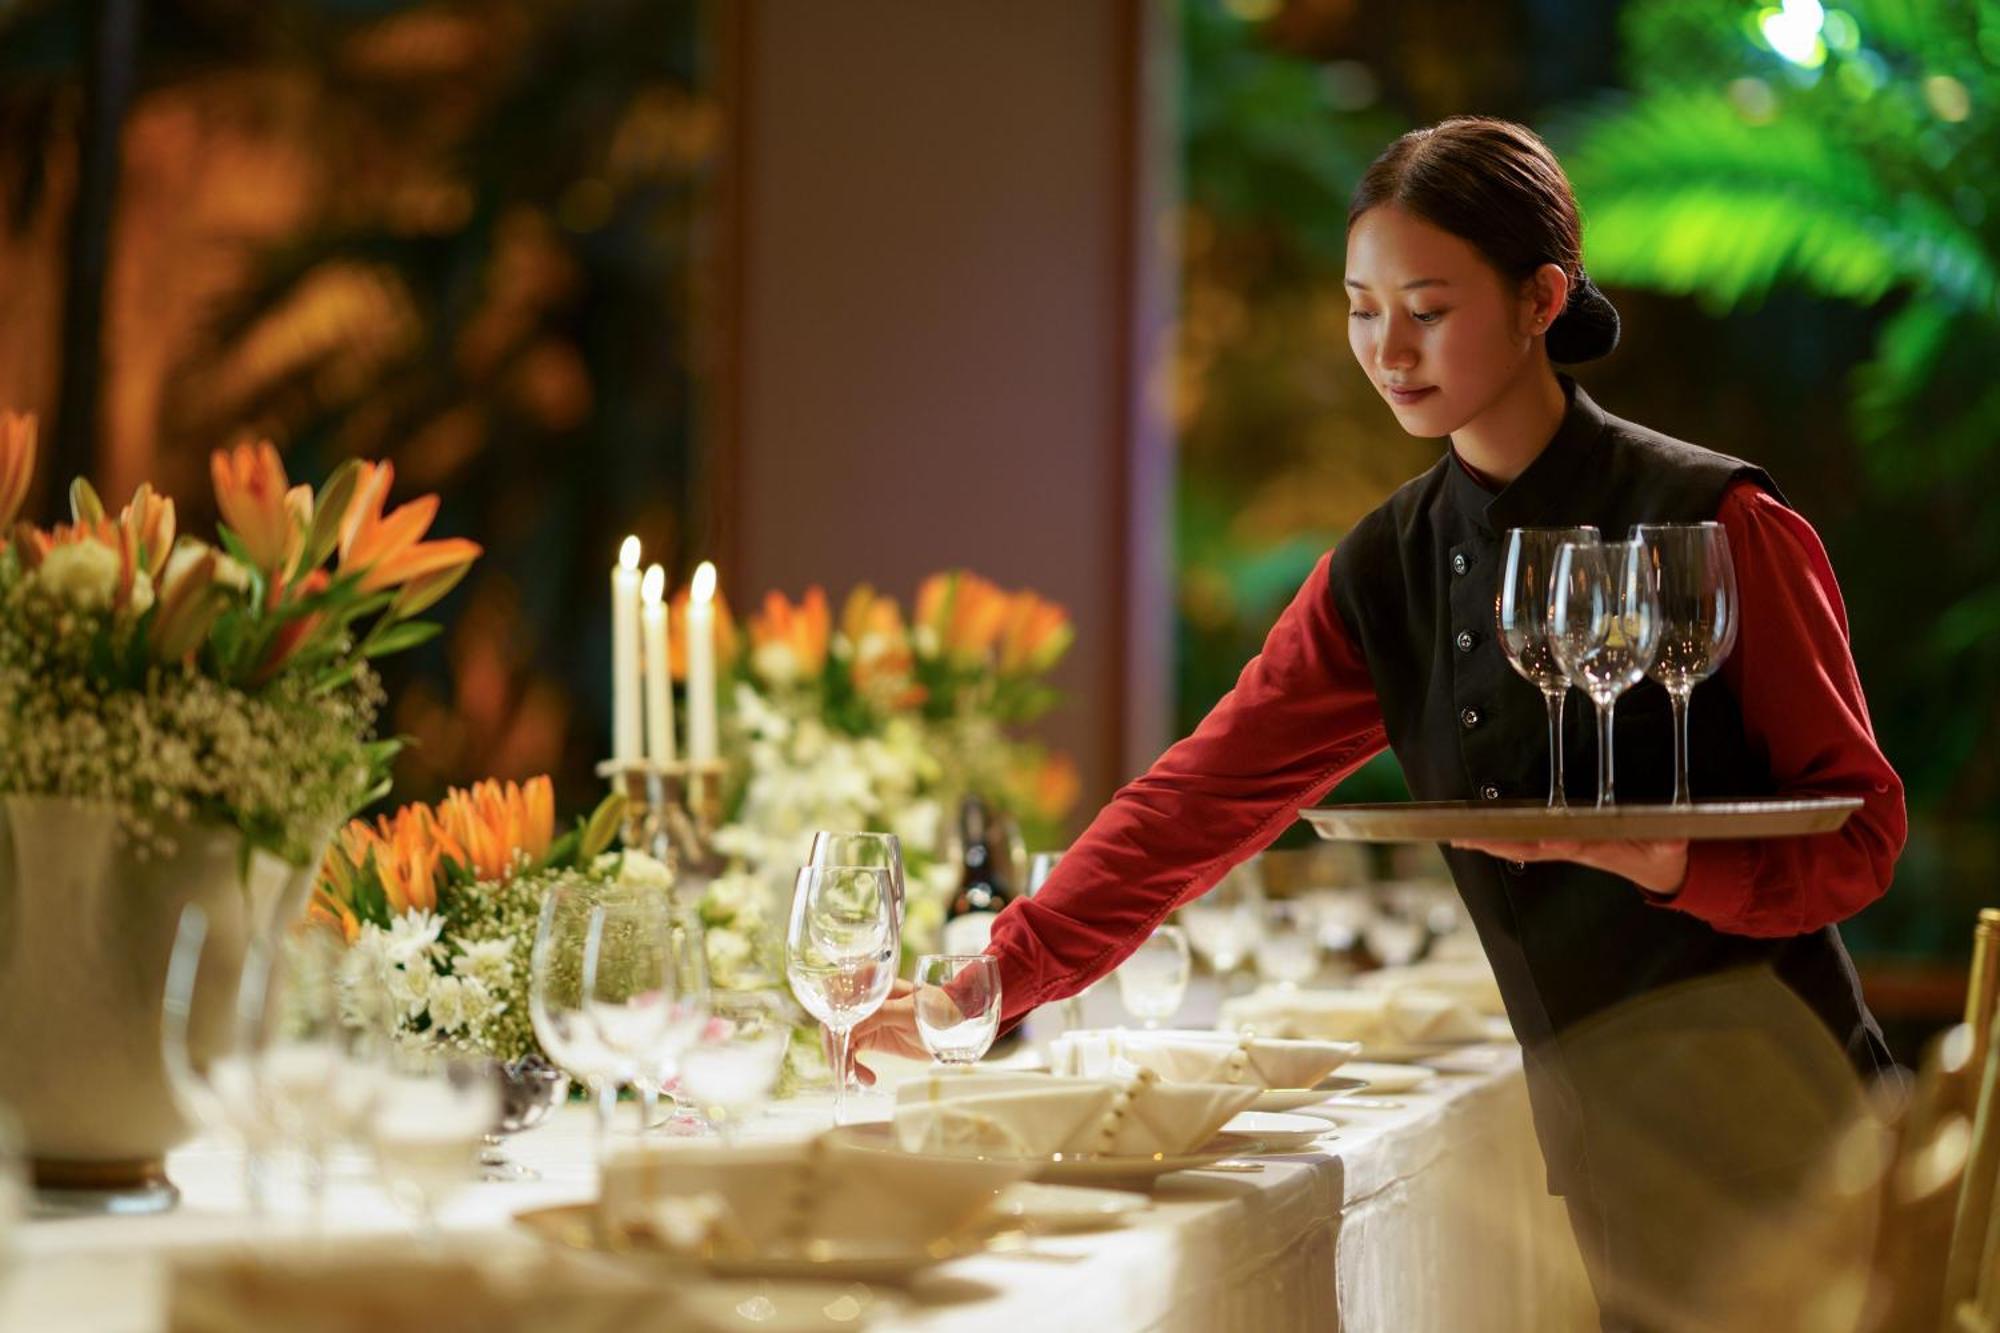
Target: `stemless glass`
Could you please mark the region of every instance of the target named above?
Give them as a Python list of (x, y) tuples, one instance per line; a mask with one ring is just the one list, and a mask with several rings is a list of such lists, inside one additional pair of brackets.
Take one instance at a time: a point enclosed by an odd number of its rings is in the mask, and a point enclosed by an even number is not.
[(1563, 704), (1573, 679), (1553, 653), (1549, 632), (1550, 587), (1557, 554), (1564, 544), (1597, 542), (1599, 531), (1591, 526), (1541, 528), (1512, 528), (1506, 534), (1501, 580), (1496, 600), (1496, 622), (1502, 650), (1513, 669), (1542, 692), (1548, 714), (1549, 746), (1549, 808), (1560, 808), (1565, 804), (1562, 735)]
[(1001, 1014), (1001, 983), (997, 959), (983, 955), (926, 955), (919, 958), (914, 979), (913, 1007), (920, 1040), (940, 1065), (969, 1067), (985, 1055), (996, 1037)]
[(1644, 677), (1658, 648), (1660, 625), (1657, 594), (1642, 543), (1629, 541), (1564, 545), (1558, 552), (1550, 594), (1549, 635), (1557, 660), (1596, 705), (1598, 725), (1598, 807), (1614, 805), (1613, 718), (1618, 697)]
[(1719, 522), (1687, 524), (1645, 524), (1633, 526), (1630, 534), (1644, 546), (1658, 591), (1661, 627), (1659, 648), (1647, 673), (1668, 691), (1674, 714), (1674, 805), (1690, 805), (1688, 709), (1693, 689), (1717, 670), (1735, 646), (1739, 625), (1738, 588), (1726, 530)]
[(595, 1147), (600, 1161), (606, 1149), (618, 1083), (625, 1065), (622, 1056), (606, 1047), (590, 1015), (583, 982), (584, 955), (597, 902), (592, 890), (579, 885), (554, 888), (543, 901), (531, 957), (530, 1020), (538, 1041), (549, 1057), (589, 1090), (595, 1111), (596, 1127)]
[(1191, 970), (1189, 945), (1186, 934), (1179, 926), (1164, 925), (1156, 929), (1116, 970), (1122, 1004), (1151, 1031), (1176, 1013), (1184, 1000)]
[(681, 1057), (681, 1091), (690, 1105), (722, 1135), (723, 1143), (734, 1143), (738, 1127), (769, 1100), (785, 1064), (785, 1051), (791, 1044), (794, 1009), (774, 991), (717, 991), (710, 1003), (709, 1018), (695, 1042)]
[(807, 866), (798, 873), (787, 933), (787, 977), (798, 1001), (833, 1034), (835, 1123), (844, 1123), (847, 1085), (846, 1071), (852, 1028), (880, 1008), (894, 982), (900, 942), (890, 870), (881, 866)]
[(497, 1072), (488, 1058), (413, 1042), (394, 1046), (385, 1053), (385, 1074), (379, 1081), (376, 1105), (369, 1122), (369, 1139), (381, 1183), (394, 1201), (414, 1216), (422, 1235), (433, 1241), (439, 1235), (438, 1214), (447, 1198), (478, 1175), (483, 1138), (498, 1120), (501, 1103)]

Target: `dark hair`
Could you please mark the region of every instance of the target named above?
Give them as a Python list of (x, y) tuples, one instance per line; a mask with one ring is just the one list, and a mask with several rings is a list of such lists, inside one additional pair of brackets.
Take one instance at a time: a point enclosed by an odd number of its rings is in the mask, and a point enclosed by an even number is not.
[(1582, 266), (1578, 210), (1565, 172), (1542, 140), (1526, 126), (1494, 118), (1461, 116), (1401, 135), (1369, 166), (1355, 189), (1348, 216), (1349, 227), (1363, 212), (1382, 204), (1394, 204), (1473, 245), (1505, 277), (1525, 281), (1545, 263), (1559, 264), (1571, 280), (1566, 306), (1545, 332), (1550, 360), (1572, 364), (1605, 356), (1616, 346), (1620, 328), (1617, 310), (1589, 279)]

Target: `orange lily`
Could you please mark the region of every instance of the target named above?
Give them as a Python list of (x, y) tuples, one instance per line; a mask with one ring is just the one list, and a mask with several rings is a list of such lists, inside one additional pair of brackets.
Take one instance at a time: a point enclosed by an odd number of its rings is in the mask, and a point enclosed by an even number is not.
[(221, 515), (256, 567), (276, 586), (301, 537), (295, 523), (295, 510), (288, 498), (288, 482), (281, 459), (270, 441), (238, 445), (232, 450), (216, 450), (211, 456), (212, 478)]
[(352, 909), (322, 888), (315, 888), (306, 916), (309, 921), (338, 931), (346, 944), (351, 945), (358, 940), (360, 933), (359, 921)]
[(383, 509), (393, 481), (393, 464), (363, 462), (360, 466), (351, 501), (340, 529), (339, 547), (341, 572), (361, 571), (360, 591), (367, 593), (397, 586), (469, 564), (483, 548), (466, 539), (421, 540), (437, 514), (438, 496), (427, 494), (384, 514)]
[(551, 779), (542, 775), (522, 784), (489, 780), (475, 784), (470, 790), (452, 789), (437, 810), (437, 829), (454, 843), (454, 858), (468, 866), (480, 880), (505, 880), (523, 865), (535, 863), (546, 855), (554, 839), (554, 799)]
[(157, 495), (148, 483), (142, 483), (118, 518), (118, 528), (134, 546), (139, 568), (143, 568), (151, 578), (157, 579), (166, 564), (174, 542), (176, 527), (176, 513), (173, 499)]
[(911, 707), (922, 702), (927, 693), (922, 686), (910, 683), (914, 665), (909, 637), (899, 606), (891, 599), (880, 596), (866, 584), (854, 588), (843, 608), (841, 626), (851, 654), (851, 670), (856, 690), (891, 707)]
[(1023, 591), (1010, 598), (1003, 619), (999, 670), (1007, 675), (1039, 673), (1054, 665), (1073, 642), (1076, 634), (1064, 608), (1029, 591)]
[(919, 648), (928, 654), (940, 653), (958, 667), (974, 667), (988, 658), (1000, 632), (1007, 609), (1007, 597), (993, 584), (969, 571), (959, 570), (932, 575), (919, 589), (916, 618), (920, 629)]
[(205, 547), (198, 558), (175, 573), (159, 591), (158, 609), (148, 630), (154, 650), (160, 660), (168, 662), (184, 661), (197, 650), (227, 605), (216, 586), (217, 552)]
[(749, 630), (752, 643), (752, 663), (758, 673), (776, 685), (814, 678), (824, 673), (831, 633), (830, 614), (826, 596), (822, 588), (814, 585), (796, 608), (780, 592), (767, 593), (762, 614), (751, 619)]
[(398, 810), (393, 817), (382, 817), (378, 822), (374, 852), (376, 872), (391, 911), (399, 915), (414, 911), (436, 909), (436, 878), (441, 852), (431, 832), (433, 826), (429, 811), (419, 805)]
[(10, 412), (0, 414), (0, 530), (12, 524), (24, 503), (32, 476), (36, 449), (37, 420), (34, 415)]
[(1080, 774), (1072, 757), (1062, 753), (1052, 753), (1030, 761), (1011, 775), (1017, 798), (1027, 808), (1046, 821), (1055, 822), (1065, 818), (1081, 794)]

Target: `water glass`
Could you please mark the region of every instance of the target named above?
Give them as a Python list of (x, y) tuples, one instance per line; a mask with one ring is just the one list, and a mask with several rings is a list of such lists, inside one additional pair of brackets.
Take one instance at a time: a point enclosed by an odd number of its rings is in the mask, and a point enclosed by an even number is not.
[(710, 1017), (695, 1041), (680, 1058), (680, 1090), (687, 1103), (729, 1142), (740, 1125), (769, 1101), (780, 1076), (791, 1037), (793, 1011), (780, 994), (769, 992), (717, 992), (712, 996)]
[(1740, 621), (1738, 588), (1726, 529), (1717, 522), (1671, 525), (1635, 525), (1630, 533), (1642, 546), (1659, 596), (1660, 642), (1647, 674), (1667, 689), (1674, 712), (1674, 805), (1690, 805), (1688, 713), (1693, 688), (1713, 674), (1734, 648)]
[(832, 1034), (836, 1124), (844, 1123), (850, 1038), (854, 1026), (880, 1008), (895, 979), (900, 943), (890, 870), (880, 866), (807, 866), (798, 873), (787, 933), (787, 976), (796, 999)]
[(813, 867), (832, 867), (841, 866), (878, 867), (889, 871), (897, 927), (900, 932), (904, 918), (906, 890), (905, 872), (899, 837), (895, 834), (875, 832), (840, 832), (821, 830), (813, 834), (806, 865)]
[(1189, 943), (1186, 934), (1179, 926), (1161, 925), (1118, 967), (1117, 975), (1121, 1001), (1128, 1012), (1142, 1021), (1145, 1029), (1156, 1029), (1179, 1010), (1184, 1000), (1191, 972)]
[(996, 1037), (1002, 1010), (1001, 982), (997, 959), (983, 955), (926, 955), (919, 958), (914, 979), (913, 1004), (919, 1039), (940, 1065), (970, 1067), (986, 1054)]

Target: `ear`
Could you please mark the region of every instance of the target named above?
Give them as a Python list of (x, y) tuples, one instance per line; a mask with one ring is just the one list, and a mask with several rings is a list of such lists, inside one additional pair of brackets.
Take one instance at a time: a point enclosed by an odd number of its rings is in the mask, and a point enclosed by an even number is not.
[(1543, 264), (1521, 284), (1519, 309), (1524, 331), (1529, 336), (1543, 335), (1566, 306), (1572, 284), (1563, 268), (1552, 262)]

